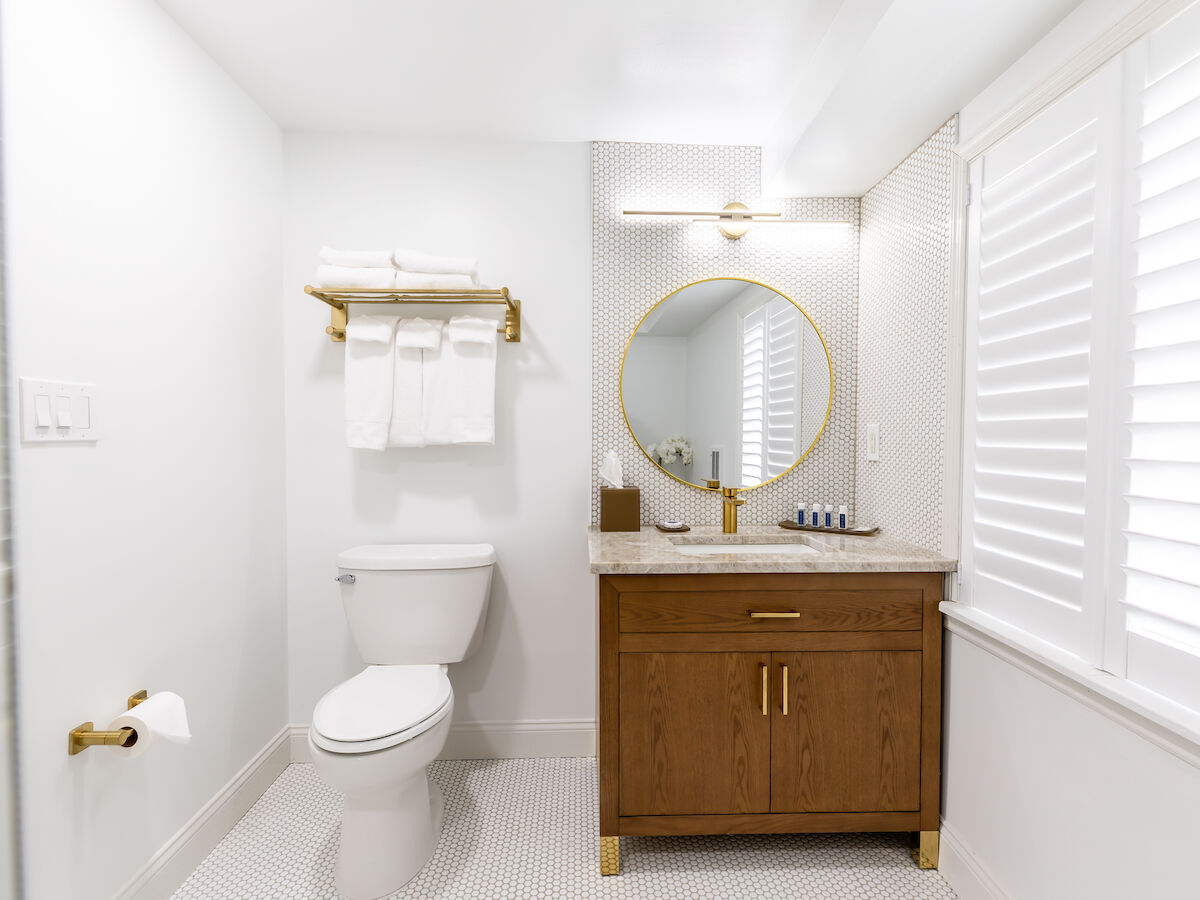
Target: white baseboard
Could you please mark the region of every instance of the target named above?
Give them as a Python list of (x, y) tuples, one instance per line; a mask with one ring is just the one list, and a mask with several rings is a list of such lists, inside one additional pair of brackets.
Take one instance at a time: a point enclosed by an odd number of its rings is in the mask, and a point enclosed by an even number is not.
[(113, 900), (156, 900), (169, 896), (191, 873), (290, 763), (289, 730), (284, 728), (175, 834), (151, 858), (126, 884), (113, 895)]
[(596, 724), (594, 720), (525, 720), (521, 721), (461, 723), (452, 724), (446, 745), (440, 758), (449, 759), (588, 757), (596, 755)]
[[(594, 720), (523, 720), (519, 721), (460, 723), (453, 723), (440, 759), (476, 759), (590, 757), (596, 754), (596, 724)], [(294, 724), (289, 726), (292, 762), (311, 762), (307, 739), (308, 724)]]
[(955, 892), (959, 900), (1008, 900), (1008, 896), (999, 886), (972, 852), (967, 848), (954, 830), (943, 819), (940, 830), (938, 871)]

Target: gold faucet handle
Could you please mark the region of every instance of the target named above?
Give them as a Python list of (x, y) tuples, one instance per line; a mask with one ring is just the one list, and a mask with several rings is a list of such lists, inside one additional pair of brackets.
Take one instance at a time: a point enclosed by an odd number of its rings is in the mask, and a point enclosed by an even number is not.
[(726, 503), (729, 503), (736, 506), (745, 505), (746, 500), (742, 499), (737, 499), (737, 493), (739, 489), (735, 487), (723, 487), (721, 491)]
[(721, 490), (721, 485), (719, 479), (706, 479), (706, 488), (712, 490)]

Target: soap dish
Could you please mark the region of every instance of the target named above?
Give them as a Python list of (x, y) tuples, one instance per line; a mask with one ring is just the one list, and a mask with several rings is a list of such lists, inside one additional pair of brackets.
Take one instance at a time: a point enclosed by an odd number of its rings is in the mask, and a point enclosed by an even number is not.
[(857, 536), (872, 536), (880, 532), (880, 526), (869, 527), (865, 526), (845, 529), (804, 526), (799, 525), (796, 521), (784, 520), (778, 523), (781, 528), (816, 533), (833, 534)]
[(681, 533), (690, 531), (690, 525), (682, 524), (678, 527), (668, 527), (662, 523), (660, 522), (654, 524), (658, 530), (665, 533)]

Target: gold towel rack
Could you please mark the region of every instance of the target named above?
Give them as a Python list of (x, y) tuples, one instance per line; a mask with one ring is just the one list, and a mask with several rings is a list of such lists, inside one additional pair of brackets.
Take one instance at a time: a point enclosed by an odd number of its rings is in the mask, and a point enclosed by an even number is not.
[(331, 324), (325, 329), (333, 342), (344, 342), (348, 315), (348, 303), (437, 303), (460, 304), (503, 304), (505, 308), (505, 325), (497, 332), (504, 334), (506, 342), (521, 342), (521, 301), (510, 296), (508, 288), (460, 290), (441, 289), (415, 290), (336, 288), (316, 287), (305, 285), (305, 293), (331, 306)]

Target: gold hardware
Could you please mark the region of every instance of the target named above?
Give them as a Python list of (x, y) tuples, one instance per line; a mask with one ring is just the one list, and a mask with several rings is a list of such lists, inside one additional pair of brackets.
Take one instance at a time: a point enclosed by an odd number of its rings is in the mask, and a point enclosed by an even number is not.
[(720, 481), (717, 479), (706, 479), (706, 488), (710, 490), (720, 490), (721, 488)]
[(88, 721), (78, 726), (69, 733), (69, 755), (76, 755), (91, 746), (111, 746), (130, 747), (134, 745), (138, 738), (136, 730), (127, 726), (117, 731), (94, 731), (94, 722)]
[(445, 289), (411, 290), (336, 288), (320, 288), (305, 286), (305, 293), (331, 306), (331, 324), (325, 329), (333, 342), (344, 342), (348, 315), (347, 303), (424, 303), (505, 305), (505, 327), (496, 330), (505, 335), (505, 342), (521, 342), (521, 301), (511, 297), (508, 288), (459, 290)]
[(746, 215), (750, 209), (744, 204), (737, 202), (730, 202), (723, 207), (723, 211), (728, 211), (732, 213), (727, 219), (723, 215), (719, 220), (723, 223), (727, 221), (731, 224), (719, 224), (718, 229), (723, 236), (732, 240), (736, 240), (745, 235), (748, 231), (753, 218), (751, 215)]
[(911, 856), (921, 869), (937, 869), (939, 862), (939, 846), (940, 842), (939, 831), (919, 831), (919, 846), (913, 847), (910, 851)]
[(782, 665), (782, 715), (788, 716), (788, 665)]
[[(646, 312), (627, 340), (618, 377), (618, 384), (623, 386), (623, 370), (632, 342), (644, 322), (657, 308), (688, 287), (714, 281), (735, 280), (757, 285), (768, 289), (790, 301), (808, 321), (820, 339), (826, 356), (830, 380), (830, 395), (822, 425), (806, 450), (789, 468), (757, 485), (741, 488), (745, 490), (760, 488), (786, 475), (794, 469), (811, 453), (827, 426), (831, 415), (834, 384), (831, 355), (823, 336), (810, 315), (794, 300), (771, 286), (751, 279), (739, 278), (715, 277), (689, 283), (665, 296)], [(623, 388), (620, 397), (622, 411), (629, 433), (642, 452), (656, 468), (678, 482), (696, 488), (700, 486), (670, 472), (649, 454), (633, 430), (624, 401)], [(649, 212), (626, 211), (626, 214), (666, 214)], [(853, 224), (847, 222), (831, 224)]]
[(752, 221), (766, 219), (759, 224), (803, 224), (826, 225), (853, 225), (850, 220), (784, 220), (779, 212), (752, 211), (744, 204), (737, 202), (730, 202), (718, 211), (630, 210), (623, 210), (623, 215), (653, 215), (703, 217), (693, 218), (693, 222), (717, 222), (719, 230), (726, 238), (737, 240), (747, 232)]
[[(115, 731), (94, 731), (94, 722), (88, 720), (69, 732), (69, 755), (76, 755), (91, 746), (113, 746), (130, 747), (134, 745), (138, 738), (136, 730), (130, 727), (125, 727)], [(148, 700), (148, 691), (143, 689), (127, 696), (127, 711)]]
[(618, 836), (600, 836), (600, 875), (605, 876), (619, 874), (619, 849), (620, 845)]
[(749, 616), (753, 618), (800, 618), (801, 612), (797, 611), (750, 611)]
[(725, 487), (721, 489), (723, 499), (723, 532), (731, 534), (737, 533), (737, 507), (746, 504), (745, 500), (736, 499), (738, 488), (732, 487)]
[(768, 669), (767, 665), (760, 663), (762, 679), (762, 713), (764, 716), (768, 715), (769, 698)]

